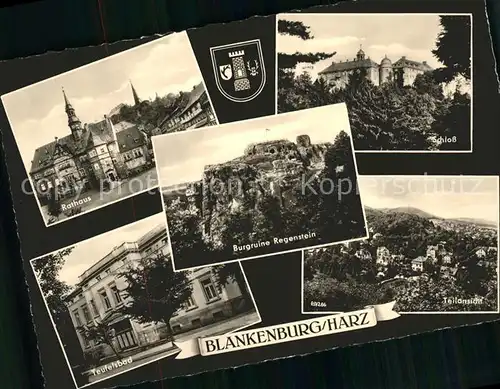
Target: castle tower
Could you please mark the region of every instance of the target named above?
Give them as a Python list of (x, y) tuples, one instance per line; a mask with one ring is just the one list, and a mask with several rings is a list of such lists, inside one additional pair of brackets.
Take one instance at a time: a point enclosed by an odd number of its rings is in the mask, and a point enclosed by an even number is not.
[(356, 55), (356, 59), (359, 61), (360, 61), (365, 59), (365, 54), (363, 50), (362, 51), (362, 47), (360, 44), (360, 48)]
[(228, 54), (231, 59), (232, 63), (234, 78), (234, 85), (235, 91), (241, 91), (250, 89), (250, 82), (248, 78), (243, 57), (245, 53), (243, 49), (239, 51), (231, 52)]
[(130, 80), (130, 84), (132, 91), (134, 101), (134, 105), (138, 105), (142, 102), (141, 101), (136, 90), (135, 89), (131, 81)]
[(65, 111), (67, 115), (68, 119), (68, 125), (70, 129), (74, 139), (77, 140), (81, 139), (84, 131), (82, 127), (81, 121), (79, 119), (76, 115), (75, 110), (69, 101), (65, 92), (64, 87), (62, 90), (64, 98), (65, 104)]
[(379, 76), (380, 84), (387, 82), (392, 81), (392, 74), (393, 76), (392, 67), (392, 63), (390, 59), (389, 59), (386, 54), (385, 56), (382, 60), (379, 69)]

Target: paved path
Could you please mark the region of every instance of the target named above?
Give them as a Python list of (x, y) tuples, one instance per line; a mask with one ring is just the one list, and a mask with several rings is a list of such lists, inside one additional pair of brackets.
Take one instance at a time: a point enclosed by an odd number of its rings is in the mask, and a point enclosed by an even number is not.
[[(94, 374), (92, 370), (87, 371), (89, 379), (89, 383), (102, 380), (114, 375), (122, 373), (134, 368), (150, 363), (157, 360), (177, 354), (180, 350), (171, 343), (173, 342), (168, 342), (163, 344), (159, 345), (132, 355), (132, 363), (119, 367), (113, 368), (108, 371), (101, 374)], [(182, 342), (194, 338), (208, 336), (215, 336), (237, 330), (259, 322), (259, 315), (255, 312), (240, 315), (226, 321), (216, 323), (175, 336), (174, 341)], [(101, 365), (96, 370), (101, 370), (105, 365)], [(110, 365), (113, 362), (110, 362), (106, 365)]]
[[(81, 212), (83, 213), (120, 200), (135, 194), (154, 188), (158, 183), (156, 167), (151, 169), (129, 179), (122, 181), (119, 185), (108, 191), (99, 192), (96, 188), (82, 193), (78, 196), (64, 199), (60, 204), (69, 204), (74, 200), (85, 199), (86, 202), (81, 205)], [(42, 210), (45, 219), (49, 221), (48, 207), (43, 205)], [(58, 221), (67, 219), (63, 212), (58, 216)]]

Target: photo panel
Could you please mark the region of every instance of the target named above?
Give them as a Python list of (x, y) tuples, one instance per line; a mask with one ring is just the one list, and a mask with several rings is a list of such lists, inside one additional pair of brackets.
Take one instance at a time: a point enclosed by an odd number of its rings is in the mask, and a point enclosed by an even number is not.
[[(122, 200), (157, 187), (157, 179), (151, 139), (155, 135), (214, 125), (218, 123), (187, 35), (183, 32), (169, 35), (84, 66), (3, 95), (2, 101), (29, 180), (27, 187), (35, 196), (46, 226), (50, 226)], [(173, 57), (183, 66), (177, 66), (172, 61)]]
[(472, 14), (402, 13), (324, 13), (294, 13), (277, 15), (276, 60), (277, 65), (276, 106), (277, 114), (342, 102), (348, 107), (354, 146), (357, 152), (431, 152), (435, 153), (472, 152), (472, 56)]
[(366, 240), (303, 251), (302, 313), (331, 313), (361, 309), (366, 306), (395, 301), (395, 310), (400, 313), (437, 314), (499, 313), (499, 293), (498, 286), (499, 272), (498, 241), (499, 219), (499, 178), (495, 176), (359, 176), (359, 183), (365, 207), (370, 237)]
[(31, 265), (76, 387), (82, 388), (132, 370), (163, 358), (174, 357), (181, 351), (175, 344), (202, 337), (219, 335), (237, 331), (262, 321), (243, 269), (239, 263), (233, 263), (178, 272), (173, 271), (163, 213), (155, 215), (46, 255), (31, 260)]
[(152, 139), (174, 266), (178, 270), (267, 256), (367, 237), (366, 220), (357, 185), (357, 168), (352, 145), (347, 110), (344, 103), (281, 115), (275, 115), (182, 133), (158, 136)]

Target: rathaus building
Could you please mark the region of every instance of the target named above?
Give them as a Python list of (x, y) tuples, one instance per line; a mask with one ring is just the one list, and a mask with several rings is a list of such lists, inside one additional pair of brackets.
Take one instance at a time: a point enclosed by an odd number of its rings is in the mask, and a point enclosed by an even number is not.
[(412, 85), (418, 75), (433, 70), (426, 62), (419, 62), (407, 59), (404, 55), (394, 63), (386, 56), (381, 60), (380, 64), (365, 55), (364, 51), (360, 49), (353, 60), (334, 62), (326, 68), (318, 73), (318, 77), (326, 81), (331, 85), (337, 88), (343, 88), (349, 83), (349, 75), (358, 70), (365, 70), (367, 78), (375, 85), (380, 85), (388, 81), (394, 81), (402, 85)]

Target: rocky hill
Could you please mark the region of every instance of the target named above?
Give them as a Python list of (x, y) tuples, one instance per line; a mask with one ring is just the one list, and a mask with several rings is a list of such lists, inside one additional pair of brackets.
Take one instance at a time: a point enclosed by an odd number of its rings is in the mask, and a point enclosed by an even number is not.
[[(225, 163), (205, 166), (201, 181), (197, 184), (191, 184), (193, 190), (188, 191), (191, 197), (199, 196), (193, 202), (201, 204), (201, 211), (205, 235), (217, 240), (215, 232), (223, 229), (229, 215), (243, 210), (252, 211), (257, 209), (262, 199), (270, 196), (278, 200), (279, 207), (290, 208), (294, 206), (296, 192), (300, 187), (303, 175), (309, 176), (316, 174), (324, 168), (324, 156), (331, 143), (312, 144), (309, 135), (299, 135), (295, 142), (284, 139), (257, 143), (248, 145), (241, 156)], [(216, 245), (217, 241), (211, 241)]]

